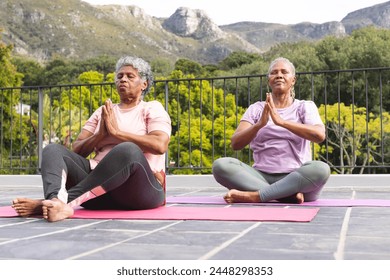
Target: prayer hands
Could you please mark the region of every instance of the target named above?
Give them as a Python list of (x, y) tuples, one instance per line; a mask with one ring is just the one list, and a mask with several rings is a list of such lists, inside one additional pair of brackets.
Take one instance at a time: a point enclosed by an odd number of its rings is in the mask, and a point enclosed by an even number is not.
[(112, 109), (112, 101), (109, 99), (107, 99), (103, 107), (102, 114), (102, 116), (101, 129), (103, 125), (104, 126), (104, 130), (109, 134), (113, 136), (115, 136), (119, 130), (118, 125), (114, 111)]
[(270, 116), (275, 125), (281, 125), (283, 122), (283, 120), (278, 113), (273, 101), (272, 97), (272, 93), (267, 93), (266, 102), (265, 106), (263, 111), (259, 122), (260, 122), (261, 127), (265, 126), (267, 123), (269, 119)]

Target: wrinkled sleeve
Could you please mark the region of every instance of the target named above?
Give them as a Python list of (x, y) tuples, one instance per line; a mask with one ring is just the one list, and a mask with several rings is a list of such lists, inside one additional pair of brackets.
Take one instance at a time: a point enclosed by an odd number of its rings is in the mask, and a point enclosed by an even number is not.
[(252, 125), (256, 123), (257, 123), (261, 116), (264, 106), (263, 102), (257, 102), (255, 103), (250, 105), (248, 108), (245, 112), (240, 121), (245, 121), (251, 123)]
[(156, 101), (153, 101), (148, 103), (145, 114), (146, 112), (147, 132), (149, 133), (153, 131), (162, 131), (168, 134), (170, 138), (172, 129), (171, 124), (171, 120), (168, 114), (160, 102)]
[(92, 133), (96, 133), (99, 127), (99, 125), (101, 118), (102, 107), (99, 107), (90, 117), (84, 125), (83, 128), (84, 129)]
[(319, 114), (318, 108), (317, 108), (316, 104), (312, 101), (305, 101), (303, 111), (304, 109), (303, 119), (304, 124), (317, 125), (319, 124), (324, 125)]

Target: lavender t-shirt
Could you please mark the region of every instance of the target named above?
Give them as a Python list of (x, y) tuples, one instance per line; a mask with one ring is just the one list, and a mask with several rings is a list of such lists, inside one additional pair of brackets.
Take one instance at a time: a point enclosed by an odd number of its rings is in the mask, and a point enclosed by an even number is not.
[[(305, 162), (312, 160), (311, 150), (309, 141), (298, 136), (286, 129), (274, 124), (271, 118), (269, 118), (267, 125), (260, 129), (255, 137), (250, 143), (250, 147), (253, 151), (254, 164), (253, 167), (258, 170), (269, 173), (288, 173), (298, 168)], [(300, 123), (314, 125), (319, 124), (324, 125), (319, 115), (317, 107), (313, 101), (296, 100), (288, 108), (277, 109), (280, 116), (285, 120)], [(246, 121), (254, 125), (260, 118), (265, 105), (264, 101), (259, 101), (249, 106), (240, 121)]]

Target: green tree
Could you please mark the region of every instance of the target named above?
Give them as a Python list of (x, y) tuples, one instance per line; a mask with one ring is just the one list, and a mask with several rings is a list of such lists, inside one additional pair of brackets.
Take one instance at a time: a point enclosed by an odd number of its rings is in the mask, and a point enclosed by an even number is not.
[(21, 85), (22, 76), (21, 73), (17, 72), (17, 70), (14, 64), (12, 63), (11, 58), (11, 54), (13, 49), (13, 45), (5, 45), (1, 39), (1, 36), (0, 39), (0, 87), (17, 87)]
[(59, 58), (58, 58), (49, 62), (45, 67), (43, 76), (42, 81), (44, 85), (53, 85), (70, 84), (74, 83), (80, 73), (79, 67), (76, 65)]
[(72, 62), (77, 68), (78, 69), (78, 73), (76, 74), (79, 74), (83, 72), (96, 71), (103, 74), (104, 76), (115, 71), (115, 66), (117, 59), (117, 58), (111, 56), (105, 55), (101, 55), (96, 57), (95, 57), (87, 59), (88, 60), (76, 61)]
[(390, 53), (388, 49), (388, 43), (390, 39), (390, 30), (377, 28), (373, 26), (364, 28), (355, 30), (350, 34), (352, 35), (345, 39), (350, 43), (346, 45), (350, 50), (348, 53), (348, 68), (352, 69), (361, 68), (366, 68), (387, 67), (390, 63)]
[(84, 72), (79, 75), (78, 79), (80, 83), (85, 84), (103, 83), (104, 81), (104, 74), (102, 74), (96, 71), (86, 71), (88, 72)]
[[(322, 70), (353, 69), (380, 67), (388, 66), (390, 62), (390, 53), (388, 50), (388, 43), (390, 36), (390, 30), (380, 29), (373, 27), (368, 27), (356, 30), (349, 36), (339, 38), (333, 36), (327, 37), (316, 44), (316, 51), (318, 58), (322, 63)], [(388, 72), (372, 71), (368, 74), (363, 71), (356, 71), (351, 73), (336, 72), (327, 74), (323, 87), (327, 86), (328, 96), (328, 103), (334, 103), (340, 101), (348, 105), (353, 103), (359, 106), (366, 106), (367, 92), (370, 97), (370, 101), (368, 105), (369, 110), (379, 112), (378, 105), (380, 102), (379, 88), (383, 87), (383, 93), (388, 92), (389, 88), (390, 75)], [(390, 102), (389, 98), (382, 98), (383, 108), (388, 111), (390, 108)]]
[(268, 52), (264, 53), (264, 60), (267, 61), (267, 67), (263, 73), (266, 73), (270, 62), (278, 57), (286, 57), (293, 63), (296, 68), (296, 72), (303, 72), (323, 70), (324, 66), (323, 62), (319, 59), (315, 43), (306, 41), (299, 41), (301, 42), (289, 43), (285, 43), (279, 44), (271, 48)]
[[(221, 156), (232, 155), (234, 153), (231, 148), (226, 148), (225, 142), (230, 146), (230, 138), (234, 131), (243, 112), (243, 108), (237, 107), (234, 95), (217, 88), (211, 86), (209, 82), (205, 80), (194, 80), (193, 75), (185, 75), (180, 71), (173, 71), (168, 79), (173, 80), (167, 84), (171, 93), (169, 96), (168, 112), (171, 117), (173, 129), (168, 155), (171, 162), (175, 164), (173, 173), (188, 173), (195, 172), (190, 169), (201, 166), (207, 170), (195, 171), (210, 173), (213, 160)], [(159, 83), (156, 87), (156, 96), (159, 101), (165, 92), (165, 84)]]
[[(112, 89), (111, 85), (91, 86), (84, 86), (84, 85), (79, 88), (74, 87), (69, 90), (63, 90), (61, 93), (61, 103), (54, 103), (58, 106), (60, 106), (61, 118), (63, 122), (61, 131), (59, 135), (63, 142), (67, 142), (70, 135), (72, 141), (79, 133), (82, 127), (91, 114), (103, 104), (103, 102), (109, 98), (115, 103), (119, 102), (119, 96), (117, 93), (116, 89)], [(104, 82), (104, 75), (96, 71), (88, 71), (80, 74), (77, 81), (82, 84), (98, 84)], [(113, 73), (109, 73), (106, 78), (110, 79), (113, 77)]]
[[(31, 147), (28, 146), (29, 135), (25, 133), (28, 129), (30, 120), (28, 116), (23, 115), (21, 111), (17, 113), (17, 108), (22, 109), (23, 100), (19, 89), (5, 89), (0, 91), (0, 100), (1, 104), (0, 113), (0, 125), (1, 129), (0, 142), (1, 143), (0, 152), (2, 161), (0, 165), (12, 168), (15, 157), (21, 159), (31, 155)], [(6, 45), (0, 40), (0, 87), (20, 87), (22, 83), (22, 79), (23, 75), (17, 72), (16, 66), (12, 64), (11, 59), (12, 45)]]
[(162, 76), (168, 76), (174, 68), (174, 66), (172, 62), (170, 60), (162, 58), (158, 58), (154, 60), (150, 63), (150, 64), (155, 77)]
[(201, 64), (198, 63), (187, 59), (178, 59), (175, 64), (175, 66), (174, 70), (178, 70), (182, 72), (183, 74), (187, 75), (191, 74), (197, 77), (202, 77), (205, 72)]
[[(347, 106), (342, 103), (337, 103), (332, 105), (321, 105), (319, 109), (320, 114), (327, 128), (327, 138), (325, 142), (320, 144), (315, 144), (315, 157), (328, 162), (335, 172), (343, 174), (346, 173), (364, 173), (366, 166), (370, 165), (374, 166), (379, 163), (383, 163), (386, 156), (389, 161), (389, 150), (388, 145), (390, 133), (390, 113), (384, 112), (381, 118), (372, 113), (367, 112), (366, 108), (352, 106), (354, 105)], [(383, 128), (383, 136), (379, 133)], [(353, 166), (357, 166), (354, 170)]]
[(14, 58), (12, 61), (15, 66), (17, 67), (17, 71), (23, 74), (23, 85), (26, 86), (38, 86), (43, 85), (43, 82), (44, 68), (42, 65), (35, 61), (30, 59), (20, 58)]
[(262, 60), (262, 56), (258, 54), (253, 53), (249, 53), (241, 51), (234, 51), (221, 61), (219, 64), (220, 69), (225, 71), (241, 67), (243, 65), (247, 64), (251, 64), (255, 61), (258, 60)]

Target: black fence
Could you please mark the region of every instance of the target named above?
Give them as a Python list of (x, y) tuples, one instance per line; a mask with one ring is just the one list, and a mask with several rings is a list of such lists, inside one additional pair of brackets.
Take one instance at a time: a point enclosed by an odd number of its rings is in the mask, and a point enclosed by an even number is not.
[[(295, 86), (296, 98), (314, 101), (317, 105), (327, 129), (327, 138), (322, 144), (312, 144), (313, 157), (331, 164), (333, 173), (387, 173), (390, 169), (390, 147), (389, 143), (390, 129), (390, 68), (371, 68), (297, 73), (298, 80)], [(249, 147), (239, 151), (233, 151), (230, 146), (230, 139), (245, 109), (252, 103), (264, 99), (267, 91), (267, 76), (263, 75), (186, 79), (158, 80), (145, 100), (157, 99), (163, 104), (171, 117), (173, 130), (166, 163), (167, 172), (178, 174), (204, 174), (211, 173), (211, 164), (217, 158), (225, 156), (233, 156), (249, 164), (253, 161)], [(7, 88), (0, 88), (0, 174), (34, 174), (39, 173), (42, 149), (47, 143), (58, 142), (70, 148), (88, 117), (108, 98), (118, 101), (115, 85), (110, 83), (101, 84), (81, 84), (50, 86)]]

